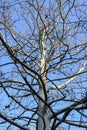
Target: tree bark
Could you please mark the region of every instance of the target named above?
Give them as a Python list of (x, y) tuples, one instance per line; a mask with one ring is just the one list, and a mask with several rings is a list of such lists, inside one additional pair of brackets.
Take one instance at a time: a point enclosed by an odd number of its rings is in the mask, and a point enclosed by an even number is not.
[[(40, 89), (38, 94), (40, 95), (38, 96), (42, 96), (41, 97), (47, 104), (47, 100), (46, 97), (47, 97), (46, 93), (47, 95), (46, 91), (47, 87), (46, 86), (46, 70), (47, 66), (46, 61), (46, 47), (44, 41), (45, 37), (45, 33), (46, 29), (44, 29), (42, 33), (41, 44), (42, 51), (41, 56), (41, 62), (40, 66), (41, 70), (41, 76), (43, 81), (45, 85), (45, 88), (42, 87), (44, 86), (40, 86)], [(50, 125), (49, 112), (47, 107), (39, 98), (38, 100), (39, 106), (38, 111), (39, 115), (38, 113), (37, 129), (38, 130), (50, 130)]]

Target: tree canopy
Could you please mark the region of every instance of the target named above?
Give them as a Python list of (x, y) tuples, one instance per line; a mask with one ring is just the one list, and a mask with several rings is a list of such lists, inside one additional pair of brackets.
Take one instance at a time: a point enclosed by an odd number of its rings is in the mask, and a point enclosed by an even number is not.
[(18, 0), (1, 0), (0, 5), (0, 107), (0, 129), (12, 130), (71, 130), (74, 125), (75, 130), (78, 129), (83, 128), (83, 130), (87, 129), (87, 72), (87, 9), (87, 4), (86, 0), (80, 1), (82, 0)]

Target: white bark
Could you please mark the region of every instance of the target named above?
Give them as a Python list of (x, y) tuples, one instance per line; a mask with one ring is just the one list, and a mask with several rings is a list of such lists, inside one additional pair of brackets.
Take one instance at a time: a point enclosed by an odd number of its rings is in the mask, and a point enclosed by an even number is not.
[(44, 116), (43, 114), (43, 118), (39, 117), (38, 119), (38, 123), (37, 130), (51, 130), (50, 125), (49, 115), (45, 114)]
[(83, 65), (82, 68), (80, 68), (76, 74), (70, 78), (68, 79), (70, 80), (68, 80), (62, 84), (58, 86), (54, 87), (56, 86), (52, 86), (47, 90), (52, 89), (61, 89), (65, 87), (67, 86), (65, 85), (69, 85), (68, 84), (72, 82), (70, 81), (73, 81), (77, 76), (78, 75), (82, 73), (86, 68), (87, 64), (87, 60)]
[[(39, 112), (38, 117), (37, 126), (37, 130), (50, 130), (50, 121), (49, 117), (50, 115), (47, 107), (39, 98), (38, 100), (39, 107), (38, 110), (38, 114)], [(40, 42), (42, 50), (40, 51), (42, 51), (41, 54), (42, 54), (41, 57), (42, 55), (41, 60), (41, 66), (40, 64), (41, 72), (41, 76), (43, 81), (45, 85), (45, 88), (42, 87), (44, 86), (40, 86), (40, 88), (39, 93), (38, 93), (41, 98), (45, 101), (45, 97), (44, 88), (46, 92), (46, 66), (47, 68), (46, 63), (46, 47), (44, 42), (45, 36), (45, 30), (46, 32), (45, 28), (42, 33), (41, 44)]]

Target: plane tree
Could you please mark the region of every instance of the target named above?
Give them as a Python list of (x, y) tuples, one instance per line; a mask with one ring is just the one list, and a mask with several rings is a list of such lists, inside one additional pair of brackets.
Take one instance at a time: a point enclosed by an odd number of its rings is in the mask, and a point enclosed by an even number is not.
[(87, 116), (86, 112), (87, 106), (87, 72), (87, 53), (86, 55), (87, 47), (87, 6), (86, 0), (81, 1), (79, 0), (30, 0), (9, 1), (3, 0), (0, 4), (0, 67), (0, 124), (0, 129), (4, 128), (4, 129), (8, 130), (12, 129), (17, 130), (55, 130), (70, 129), (72, 126), (85, 129), (87, 128), (87, 122), (86, 120)]

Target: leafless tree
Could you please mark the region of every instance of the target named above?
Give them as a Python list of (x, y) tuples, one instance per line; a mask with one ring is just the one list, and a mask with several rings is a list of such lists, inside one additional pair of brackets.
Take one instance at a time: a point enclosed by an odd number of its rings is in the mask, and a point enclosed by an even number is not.
[(0, 130), (4, 129), (9, 130), (70, 130), (74, 125), (75, 129), (82, 127), (84, 130), (87, 129), (87, 92), (87, 53), (86, 55), (87, 47), (87, 4), (86, 0), (23, 0), (7, 0), (1, 0), (0, 5), (0, 107)]

